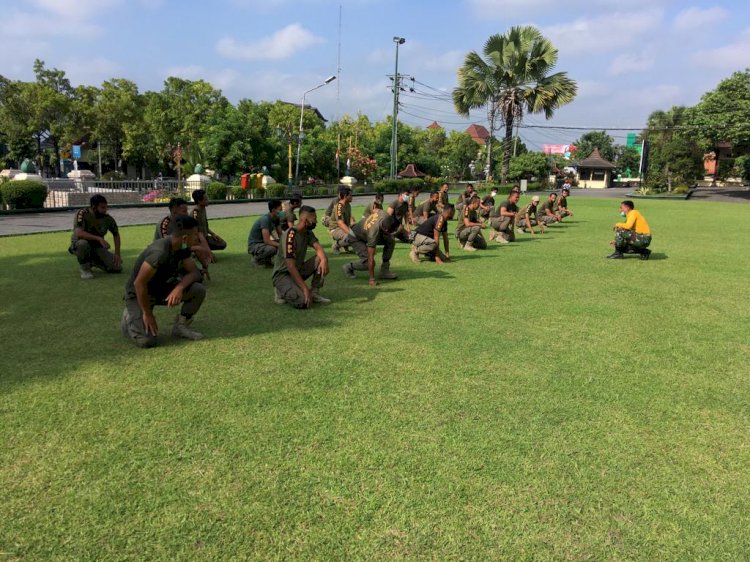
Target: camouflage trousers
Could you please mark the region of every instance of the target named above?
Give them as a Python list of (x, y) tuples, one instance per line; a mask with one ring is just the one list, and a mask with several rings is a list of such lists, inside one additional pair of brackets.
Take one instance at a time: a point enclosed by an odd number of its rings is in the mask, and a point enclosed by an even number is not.
[(646, 248), (650, 245), (652, 238), (650, 235), (640, 234), (632, 230), (621, 229), (619, 228), (615, 230), (615, 247), (618, 251), (625, 252), (632, 249), (637, 252)]

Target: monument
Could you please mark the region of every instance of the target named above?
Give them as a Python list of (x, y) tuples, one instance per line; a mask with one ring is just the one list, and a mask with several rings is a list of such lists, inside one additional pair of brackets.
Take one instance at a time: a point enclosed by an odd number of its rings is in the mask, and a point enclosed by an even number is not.
[(194, 169), (194, 173), (186, 179), (186, 190), (191, 193), (196, 190), (201, 189), (205, 189), (212, 180), (209, 176), (205, 175), (203, 166), (201, 164), (197, 164)]
[(10, 181), (22, 181), (20, 180), (35, 181), (43, 184), (43, 178), (37, 173), (36, 168), (32, 160), (27, 158), (22, 162), (20, 169), (20, 173), (15, 174)]

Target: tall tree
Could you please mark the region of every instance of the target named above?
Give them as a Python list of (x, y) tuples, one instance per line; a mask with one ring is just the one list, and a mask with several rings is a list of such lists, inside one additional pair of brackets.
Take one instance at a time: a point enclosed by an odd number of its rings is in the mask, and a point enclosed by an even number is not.
[(694, 128), (704, 150), (713, 150), (719, 141), (731, 142), (738, 149), (750, 149), (750, 68), (740, 72), (736, 72), (730, 77), (721, 81), (715, 90), (706, 93), (688, 116), (690, 123)]
[(578, 159), (582, 160), (586, 158), (596, 149), (598, 149), (602, 157), (608, 161), (613, 162), (616, 154), (615, 145), (615, 140), (605, 131), (591, 131), (584, 134), (574, 143), (576, 147), (576, 154)]
[(126, 129), (140, 119), (141, 104), (139, 102), (139, 93), (136, 84), (126, 79), (113, 79), (104, 82), (96, 97), (94, 107), (95, 125), (93, 131), (94, 140), (100, 142), (102, 151), (105, 155), (113, 160), (115, 171), (121, 171), (121, 165)]
[[(453, 92), (454, 106), (459, 114), (467, 117), (472, 109), (486, 108), (491, 139), (499, 123), (504, 126), (502, 177), (503, 181), (507, 179), (514, 127), (522, 122), (525, 113), (543, 113), (549, 120), (557, 108), (571, 102), (577, 94), (577, 85), (565, 72), (551, 73), (557, 64), (558, 52), (551, 42), (543, 36), (539, 30), (531, 26), (513, 27), (504, 35), (492, 35), (485, 44), (482, 55), (474, 51), (467, 54), (464, 64), (458, 71), (458, 85)], [(493, 170), (491, 143), (488, 155), (489, 170)]]

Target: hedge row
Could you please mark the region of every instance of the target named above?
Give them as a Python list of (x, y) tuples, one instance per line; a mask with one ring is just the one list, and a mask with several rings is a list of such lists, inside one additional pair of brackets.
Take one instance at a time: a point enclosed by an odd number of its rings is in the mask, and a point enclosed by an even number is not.
[(10, 209), (26, 209), (43, 208), (48, 192), (47, 187), (43, 184), (35, 181), (27, 180), (18, 180), (16, 181), (6, 181), (0, 184), (0, 194), (3, 204)]

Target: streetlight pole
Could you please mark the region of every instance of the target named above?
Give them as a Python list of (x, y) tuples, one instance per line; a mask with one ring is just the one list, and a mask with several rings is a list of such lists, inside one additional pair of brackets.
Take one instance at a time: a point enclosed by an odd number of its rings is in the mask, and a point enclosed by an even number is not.
[(296, 167), (295, 170), (295, 181), (299, 182), (299, 175), (300, 157), (301, 145), (304, 135), (303, 121), (305, 105), (306, 95), (311, 92), (320, 88), (334, 81), (337, 77), (334, 75), (329, 77), (322, 83), (304, 92), (302, 99), (300, 114), (300, 119), (297, 143)]
[(405, 43), (405, 38), (399, 37), (393, 37), (393, 40), (396, 45), (395, 68), (395, 72), (393, 81), (394, 89), (394, 97), (392, 123), (391, 157), (390, 178), (395, 180), (397, 172), (397, 133), (398, 104), (400, 87), (400, 78), (398, 68), (398, 64), (399, 46)]

